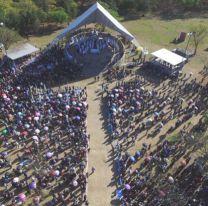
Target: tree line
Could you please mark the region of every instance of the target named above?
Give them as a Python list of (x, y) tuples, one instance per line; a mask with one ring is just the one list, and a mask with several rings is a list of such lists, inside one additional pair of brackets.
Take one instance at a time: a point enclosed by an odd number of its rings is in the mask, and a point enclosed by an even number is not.
[(77, 15), (78, 5), (75, 0), (5, 0), (0, 0), (0, 22), (4, 22), (7, 27), (14, 30), (23, 35), (37, 31), (39, 27), (47, 23), (55, 23), (60, 24), (66, 22), (68, 22)]
[(206, 0), (100, 0), (109, 4), (113, 8), (118, 11), (119, 15), (124, 15), (134, 12), (132, 13), (143, 12), (161, 12), (161, 13), (165, 12), (174, 13), (176, 10), (181, 12), (188, 11), (200, 12), (201, 11), (207, 11), (208, 7), (208, 1)]
[[(7, 39), (14, 40), (18, 38), (18, 34), (25, 36), (36, 33), (45, 28), (47, 32), (47, 26), (51, 24), (51, 23), (57, 25), (64, 23), (68, 23), (78, 15), (80, 14), (97, 0), (0, 0), (0, 23), (3, 22), (5, 27), (0, 27), (0, 42), (3, 42), (3, 39)], [(124, 18), (130, 15), (140, 13), (144, 14), (147, 12), (163, 12), (167, 10), (171, 14), (175, 9), (179, 8), (184, 11), (208, 11), (208, 0), (98, 0), (113, 16), (117, 18), (122, 17)]]
[[(51, 23), (61, 24), (65, 22), (70, 22), (76, 15), (97, 0), (79, 0), (81, 1), (73, 0), (0, 0), (0, 22), (4, 22), (8, 28), (13, 29), (19, 33), (24, 35), (28, 33), (36, 31), (40, 26), (44, 26), (44, 24)], [(187, 10), (204, 10), (208, 9), (208, 0), (142, 0), (98, 0), (101, 4), (110, 11), (113, 16), (125, 16), (129, 14), (136, 13), (142, 11), (143, 13), (151, 11), (158, 11), (169, 10), (170, 13), (176, 8)]]

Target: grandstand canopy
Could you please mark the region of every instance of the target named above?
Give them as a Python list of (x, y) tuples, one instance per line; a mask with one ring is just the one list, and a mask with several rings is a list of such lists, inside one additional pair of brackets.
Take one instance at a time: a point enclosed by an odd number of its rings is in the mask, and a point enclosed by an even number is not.
[(31, 54), (36, 52), (40, 50), (39, 49), (28, 43), (21, 45), (15, 48), (14, 48), (7, 50), (6, 54), (8, 58), (13, 59), (11, 60), (15, 60)]
[(164, 48), (162, 49), (161, 49), (152, 53), (152, 55), (163, 61), (164, 61), (172, 65), (173, 66), (179, 65), (180, 64), (184, 62), (185, 60), (186, 62), (186, 58), (183, 57), (179, 55)]
[(61, 39), (66, 36), (69, 32), (73, 31), (84, 25), (92, 23), (98, 23), (108, 27), (118, 32), (119, 33), (129, 41), (136, 45), (134, 46), (139, 46), (139, 45), (135, 38), (131, 33), (127, 31), (127, 29), (118, 22), (110, 13), (97, 2), (93, 5), (86, 11), (80, 16), (76, 19), (59, 35), (56, 38), (51, 44), (55, 44)]

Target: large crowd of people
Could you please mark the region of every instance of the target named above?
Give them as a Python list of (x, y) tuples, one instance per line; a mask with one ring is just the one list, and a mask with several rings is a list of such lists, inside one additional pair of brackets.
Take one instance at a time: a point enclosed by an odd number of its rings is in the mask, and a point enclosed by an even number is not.
[[(86, 193), (87, 175), (86, 171), (87, 161), (87, 155), (89, 148), (89, 136), (86, 131), (86, 121), (88, 105), (86, 88), (68, 87), (57, 90), (52, 89), (41, 82), (42, 79), (29, 74), (33, 68), (30, 68), (27, 72), (23, 70), (16, 74), (6, 66), (2, 66), (0, 73), (0, 91), (1, 129), (0, 142), (1, 146), (0, 153), (0, 188), (1, 192), (0, 199), (0, 205), (20, 205), (24, 203), (38, 206), (43, 204), (52, 205), (88, 205)], [(49, 53), (38, 62), (45, 66), (50, 62), (56, 63), (57, 59), (61, 60), (58, 47), (51, 51), (55, 58), (53, 59)], [(31, 67), (36, 68), (37, 64), (35, 64)]]
[[(187, 185), (183, 186), (184, 180), (184, 170), (189, 162), (193, 162), (192, 155), (186, 155), (185, 145), (189, 142), (193, 142), (193, 136), (189, 130), (186, 123), (207, 109), (208, 84), (203, 84), (203, 78), (201, 82), (191, 78), (193, 75), (181, 74), (178, 80), (169, 80), (168, 84), (162, 83), (160, 87), (150, 90), (148, 86), (149, 81), (141, 76), (137, 76), (134, 80), (127, 82), (118, 81), (116, 87), (111, 91), (107, 91), (108, 119), (108, 131), (113, 141), (117, 142), (115, 148), (119, 158), (118, 177), (120, 188), (117, 195), (124, 206), (132, 205), (137, 206), (169, 205), (180, 205), (179, 197), (175, 199), (176, 204), (174, 202), (173, 194), (178, 195), (184, 198), (184, 205), (194, 206), (197, 205), (208, 205), (207, 199), (201, 196), (193, 197), (195, 189), (199, 189), (199, 184), (196, 188), (193, 183), (207, 179), (200, 173), (192, 176), (194, 169), (202, 167), (196, 162), (192, 163), (186, 175), (189, 174), (186, 181)], [(175, 131), (179, 127), (178, 141), (174, 142), (168, 139), (168, 135)], [(136, 153), (132, 154), (127, 151), (132, 147), (137, 147)], [(172, 169), (177, 161), (181, 161), (176, 172)], [(152, 145), (153, 139), (159, 135), (159, 139), (156, 145)], [(206, 181), (200, 190), (203, 195), (206, 190)], [(142, 146), (136, 146), (143, 141)], [(189, 188), (182, 192), (184, 187)], [(137, 167), (138, 163), (141, 166)]]
[(81, 77), (82, 68), (78, 65), (75, 65), (69, 62), (64, 53), (64, 44), (60, 43), (56, 45), (54, 45), (51, 49), (44, 51), (42, 51), (40, 55), (33, 57), (30, 59), (26, 58), (20, 59), (14, 70), (13, 68), (13, 72), (17, 75), (21, 75), (22, 77), (21, 78), (23, 82), (29, 82), (27, 83), (31, 85), (32, 84), (34, 85), (38, 83), (36, 83), (36, 79), (43, 82), (48, 85), (54, 85), (52, 86), (62, 85), (60, 84), (66, 82), (66, 80), (74, 80)]
[[(109, 66), (111, 66), (118, 62), (123, 57), (124, 53), (124, 49), (122, 44), (120, 40), (111, 35), (107, 33), (102, 32), (98, 30), (93, 30), (87, 31), (89, 30), (85, 30), (77, 34), (72, 35), (72, 36), (66, 46), (66, 53), (69, 60), (74, 63), (79, 64), (83, 62), (83, 57), (87, 55), (88, 54), (102, 55), (104, 50), (109, 49), (111, 49), (113, 55), (112, 56), (111, 62), (109, 62)], [(104, 60), (107, 57), (103, 56)]]
[[(38, 206), (43, 205), (89, 205), (86, 191), (88, 174), (86, 170), (87, 166), (90, 136), (87, 132), (86, 122), (88, 106), (86, 88), (72, 87), (66, 87), (62, 89), (52, 89), (51, 85), (60, 86), (65, 79), (73, 80), (80, 76), (82, 69), (78, 64), (71, 64), (69, 60), (71, 45), (73, 44), (78, 54), (83, 56), (95, 49), (100, 52), (108, 46), (113, 47), (115, 55), (104, 76), (108, 82), (117, 81), (116, 86), (110, 91), (107, 85), (102, 84), (102, 98), (107, 92), (108, 122), (108, 131), (111, 138), (116, 144), (112, 144), (114, 152), (118, 155), (118, 174), (119, 186), (117, 194), (122, 206), (173, 206), (174, 202), (189, 206), (206, 206), (208, 202), (206, 196), (208, 185), (207, 177), (203, 174), (204, 161), (187, 154), (186, 149), (190, 142), (194, 142), (194, 137), (189, 127), (190, 121), (204, 112), (208, 105), (208, 84), (204, 83), (205, 77), (199, 82), (192, 77), (193, 73), (187, 74), (178, 73), (173, 79), (167, 80), (167, 76), (151, 68), (146, 68), (146, 72), (151, 70), (151, 74), (160, 78), (160, 84), (152, 86), (146, 77), (133, 74), (133, 70), (123, 67), (110, 67), (120, 60), (123, 54), (120, 42), (104, 33), (100, 33), (96, 31), (90, 31), (86, 33), (79, 33), (71, 37), (71, 41), (66, 46), (58, 44), (48, 51), (43, 51), (41, 55), (31, 59), (25, 58), (18, 61), (15, 66), (3, 65), (0, 71), (0, 105), (1, 117), (0, 122), (1, 126), (0, 143), (0, 206), (20, 205), (22, 204)], [(128, 82), (122, 81), (130, 74), (135, 78)], [(200, 121), (194, 129), (201, 131), (203, 125)], [(177, 130), (174, 141), (168, 136)], [(132, 147), (136, 147), (136, 152), (133, 154), (128, 151)], [(203, 72), (207, 75), (207, 71), (205, 67)], [(94, 174), (95, 168), (91, 168)]]

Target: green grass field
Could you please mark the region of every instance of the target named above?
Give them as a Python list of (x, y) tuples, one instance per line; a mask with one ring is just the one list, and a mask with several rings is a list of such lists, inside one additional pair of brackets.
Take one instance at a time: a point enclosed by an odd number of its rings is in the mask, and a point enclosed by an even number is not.
[[(153, 18), (151, 19), (143, 19), (139, 20), (127, 21), (123, 22), (123, 25), (137, 38), (139, 42), (143, 47), (147, 47), (150, 52), (152, 52), (163, 47), (169, 49), (178, 48), (176, 47), (182, 48), (186, 48), (188, 37), (185, 42), (177, 45), (170, 43), (173, 39), (179, 36), (180, 32), (184, 31), (185, 32), (190, 32), (192, 27), (195, 25), (201, 24), (208, 25), (208, 19), (206, 18), (183, 19), (167, 20), (162, 20), (158, 18)], [(199, 47), (197, 54), (191, 61), (187, 66), (191, 68), (191, 72), (197, 68), (197, 70), (201, 69), (204, 65), (208, 63), (208, 52), (204, 50), (208, 48), (208, 36), (204, 41)], [(192, 51), (193, 47), (190, 43), (188, 49), (188, 50)]]

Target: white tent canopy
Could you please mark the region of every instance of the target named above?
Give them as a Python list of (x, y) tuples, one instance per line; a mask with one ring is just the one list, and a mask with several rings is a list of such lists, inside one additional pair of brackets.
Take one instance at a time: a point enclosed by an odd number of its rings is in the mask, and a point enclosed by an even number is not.
[(98, 23), (106, 26), (116, 31), (126, 38), (128, 40), (137, 46), (139, 46), (139, 45), (134, 36), (128, 32), (126, 28), (119, 23), (110, 13), (97, 2), (93, 5), (86, 11), (74, 21), (59, 35), (54, 40), (49, 47), (55, 44), (61, 39), (66, 36), (69, 32), (73, 31), (82, 26), (87, 24), (94, 23)]
[(184, 62), (185, 60), (186, 62), (186, 58), (183, 57), (166, 49), (164, 48), (162, 49), (161, 49), (152, 53), (152, 55), (160, 59), (161, 60), (166, 62), (172, 65), (173, 66), (179, 65), (180, 64)]
[(11, 60), (15, 60), (31, 54), (36, 52), (40, 50), (39, 49), (28, 43), (24, 44), (18, 47), (7, 50), (6, 54), (8, 58), (13, 59)]

